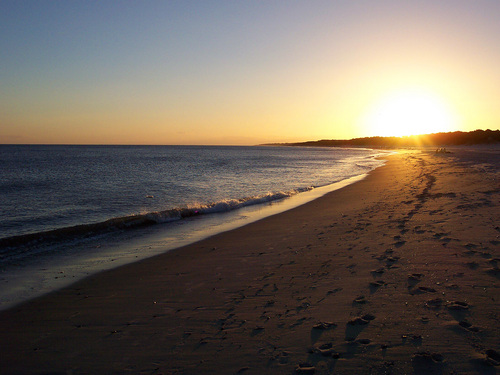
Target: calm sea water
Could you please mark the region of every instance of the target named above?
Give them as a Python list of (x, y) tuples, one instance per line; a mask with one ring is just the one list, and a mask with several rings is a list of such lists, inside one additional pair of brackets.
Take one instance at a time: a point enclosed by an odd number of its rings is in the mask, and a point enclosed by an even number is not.
[(84, 224), (99, 223), (112, 218), (122, 218), (133, 215), (153, 214), (158, 221), (175, 219), (181, 214), (175, 209), (190, 208), (198, 211), (211, 205), (216, 210), (226, 210), (243, 203), (250, 204), (259, 202), (259, 198), (265, 197), (269, 200), (286, 196), (315, 187), (326, 185), (367, 171), (380, 163), (370, 158), (373, 152), (368, 150), (270, 147), (208, 147), (156, 146), (0, 146), (0, 238), (30, 234)]
[(78, 267), (85, 274), (110, 266), (95, 267), (102, 259), (93, 262), (93, 266), (87, 270), (81, 265), (90, 258), (84, 258), (82, 254), (95, 256), (104, 251), (98, 243), (112, 243), (114, 256), (125, 248), (133, 254), (138, 249), (130, 249), (132, 233), (151, 232), (153, 226), (156, 234), (163, 233), (157, 247), (165, 245), (166, 233), (173, 233), (183, 227), (182, 241), (188, 241), (195, 224), (223, 228), (226, 223), (242, 216), (242, 207), (256, 207), (263, 206), (356, 176), (361, 175), (380, 165), (381, 161), (374, 159), (381, 152), (363, 149), (266, 147), (158, 146), (33, 146), (1, 145), (0, 150), (0, 268), (2, 274), (0, 296), (19, 294), (12, 291), (36, 287), (28, 283), (47, 283), (53, 275), (26, 282), (35, 275), (53, 270), (53, 264)]

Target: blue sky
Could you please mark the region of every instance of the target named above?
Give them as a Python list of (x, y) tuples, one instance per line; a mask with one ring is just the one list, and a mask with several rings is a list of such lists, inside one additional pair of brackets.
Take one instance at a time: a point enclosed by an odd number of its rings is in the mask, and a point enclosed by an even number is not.
[(0, 143), (248, 144), (328, 138), (347, 138), (377, 134), (367, 115), (385, 95), (417, 89), (440, 99), (456, 121), (453, 130), (473, 130), (477, 128), (497, 128), (500, 121), (500, 73), (497, 65), (500, 60), (500, 0), (463, 1), (255, 1), (6, 1), (0, 2), (0, 46), (2, 66), (0, 73)]

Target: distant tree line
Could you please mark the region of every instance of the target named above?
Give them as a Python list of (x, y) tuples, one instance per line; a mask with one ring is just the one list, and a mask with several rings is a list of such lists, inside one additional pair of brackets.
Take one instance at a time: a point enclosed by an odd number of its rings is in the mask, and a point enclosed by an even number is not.
[(324, 140), (290, 143), (275, 143), (270, 145), (295, 146), (326, 147), (365, 147), (394, 148), (424, 146), (449, 146), (468, 145), (491, 144), (500, 143), (500, 130), (491, 130), (477, 130), (469, 132), (463, 132), (459, 131), (453, 132), (397, 137), (370, 137), (358, 138), (347, 140)]

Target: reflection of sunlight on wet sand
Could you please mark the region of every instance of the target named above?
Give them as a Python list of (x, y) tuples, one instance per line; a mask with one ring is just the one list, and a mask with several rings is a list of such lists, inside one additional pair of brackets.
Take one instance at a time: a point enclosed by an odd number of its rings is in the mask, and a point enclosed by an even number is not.
[(382, 98), (366, 111), (361, 120), (362, 125), (366, 132), (375, 136), (402, 136), (451, 131), (456, 130), (459, 122), (457, 117), (442, 98), (423, 90), (417, 90), (413, 89), (395, 92)]

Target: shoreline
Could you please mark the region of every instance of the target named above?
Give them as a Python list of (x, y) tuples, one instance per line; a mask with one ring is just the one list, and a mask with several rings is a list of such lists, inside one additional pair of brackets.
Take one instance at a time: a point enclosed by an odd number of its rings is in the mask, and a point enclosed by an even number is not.
[(109, 234), (101, 240), (92, 240), (75, 245), (64, 245), (73, 248), (63, 258), (43, 257), (41, 262), (24, 265), (20, 269), (8, 269), (1, 272), (1, 283), (14, 292), (8, 293), (0, 292), (0, 311), (7, 310), (30, 300), (70, 286), (74, 283), (97, 274), (152, 257), (198, 242), (212, 236), (226, 232), (292, 209), (312, 201), (326, 194), (345, 187), (364, 179), (368, 173), (361, 174), (277, 200), (243, 207), (225, 212), (215, 212), (168, 223), (136, 228), (131, 232), (127, 232), (126, 240), (122, 240), (123, 234)]
[(387, 165), (376, 169), (361, 181), (290, 210), (166, 253), (92, 276), (71, 286), (0, 313), (1, 349), (6, 359), (0, 367), (0, 373), (72, 372), (77, 373), (143, 372), (156, 373), (290, 373), (313, 366), (317, 373), (385, 373), (390, 370), (396, 373), (495, 373), (498, 351), (499, 263), (498, 234), (498, 178), (491, 171), (466, 165), (454, 160), (460, 155), (439, 155), (405, 152), (388, 157)]

